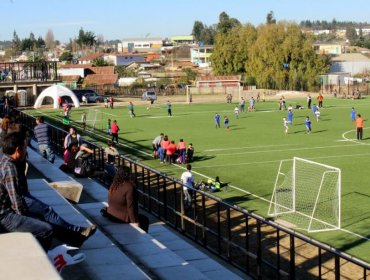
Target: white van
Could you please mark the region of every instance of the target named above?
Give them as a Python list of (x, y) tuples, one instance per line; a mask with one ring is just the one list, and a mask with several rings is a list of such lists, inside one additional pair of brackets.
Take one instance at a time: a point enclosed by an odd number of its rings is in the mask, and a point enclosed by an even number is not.
[(142, 100), (153, 100), (153, 101), (157, 100), (157, 96), (155, 92), (153, 91), (148, 91), (144, 92), (142, 96)]

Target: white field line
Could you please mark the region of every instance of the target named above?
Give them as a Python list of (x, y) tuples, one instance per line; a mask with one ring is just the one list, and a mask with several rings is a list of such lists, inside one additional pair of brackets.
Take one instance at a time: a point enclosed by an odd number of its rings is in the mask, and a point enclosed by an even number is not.
[(168, 118), (172, 118), (177, 117), (179, 116), (150, 116), (146, 118), (155, 119)]
[[(235, 186), (231, 185), (228, 186), (232, 188), (233, 188), (243, 193), (245, 193), (259, 199), (268, 203), (271, 201), (264, 198), (249, 192), (245, 190)], [(351, 234), (357, 236), (357, 237), (365, 240), (370, 241), (370, 239), (366, 237), (342, 228), (340, 230), (349, 234)], [(142, 151), (131, 147), (127, 145), (121, 144), (119, 143), (118, 145), (126, 147), (136, 151), (142, 154), (146, 155), (150, 157), (152, 155), (150, 154)], [(207, 179), (212, 179), (212, 178), (204, 174), (192, 170), (193, 173)], [(180, 169), (185, 170), (186, 168), (177, 164), (173, 165)], [(341, 156), (330, 156), (333, 157), (343, 157), (343, 155)], [(280, 162), (280, 160), (276, 161), (268, 161), (271, 162)], [(36, 111), (42, 114), (46, 114), (40, 111)], [(106, 137), (102, 137), (109, 140), (111, 138)], [(358, 154), (364, 156), (370, 154)], [(331, 158), (329, 157), (318, 157), (321, 158)], [(350, 156), (357, 156), (353, 154), (351, 155), (347, 155)], [(53, 117), (54, 119), (58, 119), (59, 120), (58, 118)], [(254, 164), (252, 163), (247, 163), (250, 164)], [(240, 165), (242, 164), (237, 164)], [(198, 167), (201, 168), (203, 167)]]
[[(214, 165), (210, 165), (198, 166), (195, 168), (199, 169), (214, 168), (223, 167), (227, 167), (245, 165), (267, 164), (272, 163), (278, 163), (282, 160), (278, 159), (280, 160), (262, 161), (246, 162), (242, 163), (226, 164)], [(365, 156), (370, 156), (370, 153), (363, 153), (359, 154), (355, 154), (339, 155), (330, 156), (314, 157), (307, 158), (305, 159), (314, 160), (322, 159), (337, 158), (346, 157)], [(169, 171), (173, 169), (171, 169), (160, 169), (163, 171)], [(281, 159), (284, 160), (293, 160), (291, 159)], [(180, 167), (182, 168), (179, 169), (185, 169), (179, 166)]]
[(214, 155), (221, 156), (231, 156), (247, 154), (265, 153), (278, 152), (294, 151), (311, 150), (321, 149), (336, 148), (344, 148), (352, 146), (357, 146), (358, 144), (357, 142), (356, 144), (344, 145), (338, 145), (324, 146), (299, 148), (281, 149), (262, 150), (252, 151), (241, 152), (235, 153), (220, 154), (216, 154)]
[(100, 112), (107, 115), (113, 116), (117, 118), (119, 118), (121, 117), (113, 114), (112, 114), (101, 111)]
[[(350, 133), (356, 134), (356, 130), (351, 130), (344, 132), (342, 135), (343, 140), (341, 141), (346, 141), (355, 143), (363, 145), (370, 145), (369, 143), (365, 143), (354, 138), (347, 138), (346, 135)], [(362, 129), (366, 130), (364, 129), (369, 129), (370, 127), (365, 127)]]
[(272, 146), (273, 147), (290, 146), (295, 146), (299, 144), (282, 144), (280, 145), (271, 145), (253, 146), (239, 147), (229, 148), (211, 149), (203, 150), (203, 152), (207, 152), (222, 151), (236, 150), (251, 149), (260, 148), (264, 148)]
[(107, 115), (113, 116), (118, 118), (121, 117), (113, 114), (107, 113), (99, 109), (91, 109), (99, 113), (101, 113)]

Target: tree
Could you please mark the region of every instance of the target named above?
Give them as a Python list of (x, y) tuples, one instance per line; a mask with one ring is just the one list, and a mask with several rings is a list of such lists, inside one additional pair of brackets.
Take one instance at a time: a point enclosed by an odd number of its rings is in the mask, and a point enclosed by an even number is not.
[(46, 34), (45, 37), (45, 45), (47, 49), (52, 50), (55, 48), (56, 44), (55, 40), (54, 39), (54, 35), (52, 30), (50, 29), (49, 29)]
[(29, 38), (32, 43), (36, 42), (35, 36), (33, 32), (31, 32)]
[(39, 48), (44, 48), (45, 46), (45, 42), (44, 40), (40, 35), (35, 43), (36, 48), (41, 49)]
[(192, 35), (194, 36), (195, 41), (200, 42), (207, 45), (213, 45), (215, 37), (216, 32), (216, 28), (215, 25), (209, 26), (205, 25), (201, 22), (199, 21), (195, 21), (193, 27)]
[(95, 45), (96, 45), (97, 42), (96, 37), (94, 33), (90, 31), (86, 31), (88, 32), (85, 32), (84, 40), (84, 44), (87, 46), (91, 47)]
[(127, 77), (136, 77), (137, 75), (136, 70), (131, 68), (127, 68), (124, 66), (115, 66), (115, 73), (119, 74), (118, 75), (118, 78)]
[(195, 72), (190, 68), (186, 68), (182, 69), (182, 73), (183, 71), (186, 75), (185, 77), (181, 77), (178, 82), (180, 84), (189, 84), (195, 80), (197, 76), (196, 72)]
[(111, 63), (110, 63), (106, 61), (105, 61), (103, 57), (99, 57), (93, 60), (92, 61), (92, 65), (95, 66), (110, 66), (113, 64)]
[(354, 27), (347, 27), (346, 30), (346, 37), (350, 42), (354, 42), (358, 38), (356, 30)]
[(34, 43), (30, 38), (26, 38), (22, 40), (20, 44), (19, 50), (22, 51), (32, 51), (34, 47)]
[(202, 33), (205, 27), (204, 26), (202, 22), (200, 21), (195, 21), (193, 27), (192, 31), (192, 35), (194, 36), (195, 41), (201, 41), (201, 39)]
[(201, 36), (201, 40), (204, 44), (209, 45), (213, 45), (215, 40), (216, 32), (215, 27), (213, 26), (205, 26), (204, 30), (202, 32)]
[(267, 14), (266, 19), (266, 23), (269, 24), (276, 24), (276, 18), (275, 20), (273, 11), (271, 11)]
[(104, 43), (104, 35), (100, 34), (96, 36), (96, 44), (99, 45), (103, 45)]
[(289, 23), (280, 23), (276, 24), (268, 24), (259, 26), (257, 30), (257, 38), (250, 49), (249, 58), (246, 64), (246, 76), (255, 78), (258, 87), (276, 89), (303, 90), (316, 90), (320, 83), (318, 79), (319, 74), (328, 72), (330, 65), (330, 58), (326, 56), (317, 55), (312, 48), (313, 38), (309, 35), (302, 33), (298, 25)]
[(254, 42), (256, 38), (256, 30), (253, 25), (247, 23), (247, 25), (234, 28), (227, 33), (218, 33), (216, 37), (216, 41), (214, 46), (213, 53), (211, 58), (214, 72), (218, 74), (239, 74), (245, 72), (245, 66), (248, 59), (249, 49)]
[(61, 61), (72, 62), (73, 58), (73, 55), (69, 52), (64, 52), (60, 55), (59, 60)]
[(96, 37), (94, 33), (90, 31), (86, 31), (86, 33), (81, 26), (81, 30), (80, 28), (79, 33), (77, 40), (76, 38), (76, 41), (80, 48), (81, 48), (85, 46), (90, 47), (95, 46), (97, 42)]
[(12, 45), (12, 55), (16, 55), (17, 53), (20, 49), (21, 42), (15, 30), (14, 30), (13, 34)]
[(234, 18), (230, 18), (227, 13), (223, 12), (219, 15), (219, 22), (217, 25), (217, 32), (223, 33), (227, 33), (228, 32), (232, 29), (241, 25), (239, 21), (238, 20)]
[(85, 38), (85, 33), (82, 27), (81, 28), (79, 31), (79, 34), (76, 40), (76, 41), (80, 48), (82, 48), (84, 44)]

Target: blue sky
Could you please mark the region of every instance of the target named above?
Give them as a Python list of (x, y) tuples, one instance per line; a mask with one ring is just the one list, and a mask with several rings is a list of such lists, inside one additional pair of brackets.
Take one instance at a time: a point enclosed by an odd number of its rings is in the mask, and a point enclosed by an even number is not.
[(78, 36), (78, 32), (81, 27), (86, 31), (91, 31), (98, 35), (103, 35), (104, 40), (119, 39), (134, 37), (169, 37), (175, 35), (187, 35), (191, 33), (194, 21), (198, 20), (207, 25), (217, 23), (219, 14), (224, 11), (231, 17), (237, 18), (241, 23), (250, 23), (257, 25), (265, 22), (267, 13), (272, 10), (277, 20), (286, 20), (299, 22), (306, 19), (313, 20), (325, 20), (330, 21), (334, 18), (341, 21), (355, 21), (370, 22), (370, 0), (358, 0), (352, 1), (342, 0), (228, 0), (79, 0), (0, 0), (1, 21), (0, 34), (0, 41), (12, 39), (14, 29), (21, 39), (28, 37), (31, 31), (36, 37), (40, 36), (44, 38), (49, 28), (53, 31), (55, 39), (65, 42)]

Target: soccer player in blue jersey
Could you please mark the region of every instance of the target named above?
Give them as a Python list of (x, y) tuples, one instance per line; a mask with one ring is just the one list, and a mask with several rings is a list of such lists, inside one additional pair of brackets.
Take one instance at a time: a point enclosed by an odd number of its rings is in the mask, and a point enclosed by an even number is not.
[(351, 114), (351, 121), (354, 122), (355, 122), (356, 118), (356, 112), (354, 107), (352, 107)]
[(219, 128), (220, 128), (220, 118), (221, 118), (219, 114), (217, 112), (214, 117), (215, 122), (216, 126), (215, 125), (216, 129)]
[(317, 105), (315, 103), (312, 107), (313, 116), (314, 115), (315, 115), (317, 109)]
[(231, 129), (229, 127), (229, 119), (226, 115), (224, 118), (224, 126), (227, 130)]
[(290, 124), (292, 124), (293, 120), (293, 113), (291, 108), (290, 110), (288, 110), (287, 118), (287, 122)]
[(311, 133), (311, 122), (309, 118), (309, 116), (306, 116), (305, 122), (305, 126), (306, 128), (307, 134)]

